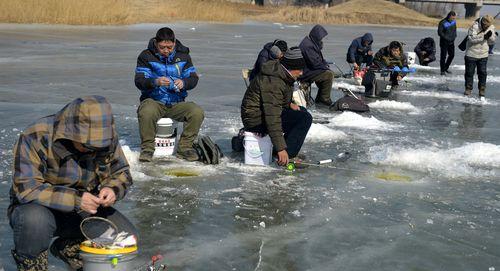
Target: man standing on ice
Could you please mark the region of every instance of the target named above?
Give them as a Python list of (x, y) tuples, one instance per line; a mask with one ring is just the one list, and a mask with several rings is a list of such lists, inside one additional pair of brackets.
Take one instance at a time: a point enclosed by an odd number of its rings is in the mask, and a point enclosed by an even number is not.
[(488, 43), (494, 43), (496, 39), (493, 16), (487, 15), (475, 20), (475, 21), (468, 31), (465, 56), (465, 75), (464, 73), (465, 81), (465, 90), (464, 95), (469, 96), (472, 94), (473, 84), (475, 69), (477, 69), (479, 96), (482, 100), (485, 96), (487, 73), (487, 66), (489, 47)]
[(449, 68), (454, 58), (455, 50), (454, 42), (457, 36), (456, 31), (456, 14), (454, 11), (450, 11), (446, 17), (439, 22), (438, 29), (438, 34), (440, 38), (440, 68), (442, 77), (447, 74), (445, 73), (450, 73)]
[(183, 130), (179, 142), (177, 157), (190, 161), (196, 161), (200, 159), (193, 145), (194, 141), (197, 137), (199, 130), (204, 119), (204, 112), (202, 108), (193, 102), (186, 102), (185, 98), (189, 95), (187, 91), (195, 88), (198, 82), (198, 76), (191, 60), (189, 48), (176, 39), (174, 32), (168, 26), (158, 30), (155, 37), (150, 39), (147, 49), (141, 52), (137, 60), (137, 67), (135, 73), (135, 85), (141, 91), (140, 104), (137, 110), (141, 141), (141, 153), (138, 161), (145, 162), (152, 161), (155, 146), (156, 124), (159, 119), (165, 117), (184, 123)]

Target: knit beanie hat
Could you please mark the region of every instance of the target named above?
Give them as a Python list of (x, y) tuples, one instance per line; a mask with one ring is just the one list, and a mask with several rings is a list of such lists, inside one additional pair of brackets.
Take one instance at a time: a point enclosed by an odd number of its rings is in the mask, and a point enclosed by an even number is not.
[(283, 59), (281, 60), (281, 64), (288, 70), (303, 70), (305, 67), (305, 61), (302, 55), (301, 51), (299, 47), (292, 47), (288, 49), (284, 55)]
[(288, 49), (288, 47), (286, 41), (278, 39), (273, 42), (273, 46), (277, 46), (281, 51), (281, 52), (285, 53)]
[(281, 54), (282, 54), (281, 50), (276, 46), (272, 46), (270, 49), (270, 52), (273, 59), (278, 59), (280, 55)]
[(492, 25), (494, 20), (492, 16), (490, 15), (486, 15), (482, 17), (481, 22), (482, 25), (485, 29), (491, 26)]

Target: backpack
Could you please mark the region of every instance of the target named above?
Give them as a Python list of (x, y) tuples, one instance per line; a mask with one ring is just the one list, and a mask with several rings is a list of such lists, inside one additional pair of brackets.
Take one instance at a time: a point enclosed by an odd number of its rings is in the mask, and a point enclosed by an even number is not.
[(199, 136), (197, 141), (194, 145), (194, 147), (197, 152), (199, 156), (201, 161), (206, 164), (219, 164), (220, 160), (223, 156), (223, 154), (218, 145), (213, 142), (208, 136)]
[(335, 111), (344, 111), (361, 112), (365, 112), (369, 111), (369, 107), (363, 100), (354, 98), (355, 97), (350, 96), (346, 96), (339, 99), (330, 106), (330, 110)]
[(241, 128), (239, 131), (237, 136), (233, 136), (231, 142), (232, 147), (233, 151), (237, 152), (241, 152), (244, 151), (244, 132), (245, 134), (244, 128)]

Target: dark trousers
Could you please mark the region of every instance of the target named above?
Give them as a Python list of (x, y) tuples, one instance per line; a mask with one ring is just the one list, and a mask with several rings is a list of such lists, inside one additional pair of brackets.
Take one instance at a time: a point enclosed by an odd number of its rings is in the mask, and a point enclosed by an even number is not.
[(418, 55), (420, 65), (424, 66), (428, 66), (432, 61), (425, 61), (423, 60), (427, 57), (424, 55)]
[[(281, 116), (282, 127), (287, 147), (287, 152), (290, 158), (297, 156), (302, 146), (310, 127), (312, 123), (312, 116), (305, 108), (301, 107), (299, 111), (297, 111), (287, 108), (282, 111)], [(263, 134), (267, 134), (267, 129), (264, 124), (259, 126), (251, 128), (245, 128), (246, 131), (258, 133)]]
[[(448, 70), (453, 60), (454, 59), (455, 51), (454, 43), (450, 43), (446, 41), (441, 40), (440, 43), (440, 66), (441, 72), (444, 72)], [(448, 59), (447, 57), (448, 54)]]
[(363, 64), (361, 63), (366, 63), (366, 66), (368, 66), (372, 65), (373, 61), (373, 55), (372, 55), (356, 54), (355, 57), (355, 61), (358, 66), (360, 66)]
[(315, 102), (323, 103), (326, 104), (331, 105), (332, 101), (331, 100), (331, 94), (334, 75), (334, 73), (330, 70), (325, 70), (310, 79), (308, 82), (312, 83), (313, 82), (317, 85), (318, 89), (318, 92), (316, 96)]
[[(80, 230), (80, 223), (86, 217), (81, 213), (74, 212), (66, 213), (57, 211), (35, 203), (30, 203), (16, 206), (9, 217), (14, 236), (14, 241), (16, 253), (25, 257), (34, 258), (48, 249), (53, 237), (58, 237), (66, 239), (76, 240), (84, 238)], [(104, 217), (111, 221), (121, 230), (137, 235), (137, 231), (128, 219), (112, 207), (99, 208), (96, 216)]]
[(478, 59), (465, 56), (465, 90), (472, 90), (473, 86), (474, 74), (477, 66), (478, 83), (479, 95), (484, 97), (484, 92), (486, 88), (487, 72), (487, 64), (488, 58), (484, 58)]

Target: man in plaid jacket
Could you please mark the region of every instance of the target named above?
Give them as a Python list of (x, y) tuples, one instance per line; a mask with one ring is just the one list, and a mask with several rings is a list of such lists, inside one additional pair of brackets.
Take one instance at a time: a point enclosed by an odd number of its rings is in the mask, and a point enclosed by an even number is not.
[(78, 245), (84, 239), (78, 224), (87, 216), (95, 215), (107, 218), (128, 232), (136, 234), (135, 228), (125, 217), (112, 207), (116, 201), (122, 199), (132, 182), (129, 166), (118, 140), (110, 105), (105, 98), (98, 96), (89, 96), (74, 100), (57, 113), (40, 119), (24, 130), (14, 148), (14, 163), (13, 182), (10, 193), (11, 203), (7, 212), (13, 232), (15, 248), (12, 254), (19, 270), (48, 270), (48, 249), (53, 237), (58, 237), (50, 247), (51, 253), (63, 260), (76, 270), (82, 268), (78, 253)]

